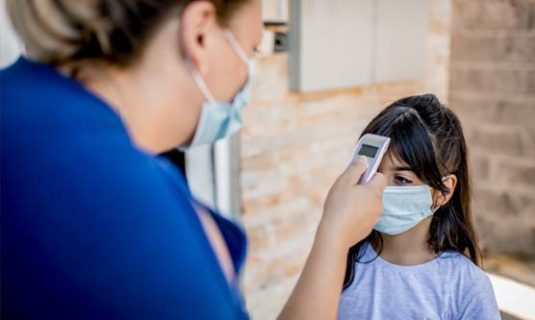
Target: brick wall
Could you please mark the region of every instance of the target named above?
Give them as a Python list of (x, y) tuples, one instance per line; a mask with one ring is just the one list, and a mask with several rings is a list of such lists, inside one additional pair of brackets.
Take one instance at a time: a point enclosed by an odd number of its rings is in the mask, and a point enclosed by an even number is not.
[(254, 319), (274, 319), (282, 307), (293, 287), (309, 251), (317, 224), (321, 215), (323, 202), (330, 186), (348, 163), (357, 138), (367, 122), (385, 105), (403, 96), (434, 91), (442, 100), (447, 101), (449, 74), (451, 0), (432, 0), (427, 48), (428, 63), (426, 76), (421, 79), (327, 92), (300, 94), (288, 92), (288, 58), (285, 53), (259, 58), (253, 92), (252, 105), (245, 110), (245, 125), (241, 137), (241, 181), (243, 204), (243, 221), (249, 235), (250, 245), (244, 280), (244, 286), (248, 307)]
[(535, 0), (453, 0), (450, 98), (451, 104), (462, 120), (468, 141), (474, 183), (476, 224), (485, 250), (494, 253), (520, 254), (535, 257)]

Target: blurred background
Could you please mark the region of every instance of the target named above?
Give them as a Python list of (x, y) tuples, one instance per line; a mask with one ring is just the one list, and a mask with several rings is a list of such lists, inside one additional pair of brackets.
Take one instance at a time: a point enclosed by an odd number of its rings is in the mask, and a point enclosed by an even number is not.
[[(484, 266), (487, 271), (535, 287), (535, 0), (384, 0), (288, 1), (266, 0), (264, 13), (267, 22), (288, 17), (288, 24), (276, 25), (267, 23), (268, 32), (289, 32), (289, 48), (283, 52), (269, 53), (259, 59), (253, 103), (245, 112), (245, 127), (241, 135), (240, 171), (243, 221), (249, 233), (250, 243), (249, 258), (244, 281), (249, 307), (255, 319), (273, 319), (281, 308), (296, 281), (310, 248), (328, 188), (347, 164), (361, 130), (381, 108), (403, 96), (432, 92), (455, 111), (462, 121), (468, 142), (474, 189), (474, 206), (476, 225), (486, 258)], [(519, 287), (505, 285), (499, 279), (493, 281), (505, 316), (535, 319), (534, 309), (524, 304), (527, 300)]]
[[(241, 133), (224, 141), (183, 154), (175, 150), (165, 154), (184, 170), (195, 195), (242, 223), (248, 232), (250, 244), (247, 264), (242, 282), (252, 319), (274, 319), (280, 311), (299, 275), (310, 248), (328, 189), (347, 165), (360, 132), (371, 118), (388, 104), (401, 97), (415, 94), (434, 93), (457, 113), (463, 124), (468, 143), (474, 189), (474, 206), (476, 225), (485, 255), (484, 267), (490, 274), (505, 319), (535, 319), (535, 0), (264, 0), (265, 35), (257, 65), (252, 104), (245, 111), (245, 125)], [(6, 20), (3, 0), (0, 12), (0, 66), (8, 65), (23, 50)]]

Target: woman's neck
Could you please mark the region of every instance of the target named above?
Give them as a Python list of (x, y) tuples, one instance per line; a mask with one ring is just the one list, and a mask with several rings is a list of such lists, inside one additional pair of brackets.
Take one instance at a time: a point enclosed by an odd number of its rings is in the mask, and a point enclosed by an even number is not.
[(429, 248), (428, 243), (429, 229), (431, 221), (431, 217), (429, 217), (420, 222), (420, 223), (411, 229), (403, 233), (396, 235), (391, 235), (381, 234), (382, 238), (383, 238), (382, 249), (380, 248), (380, 243), (372, 243), (372, 245), (376, 251), (381, 250), (380, 256), (385, 260), (394, 264), (401, 265), (415, 265), (427, 262), (435, 258), (436, 254)]
[[(106, 102), (121, 118), (133, 142), (142, 149), (150, 153), (157, 154), (179, 146), (191, 140), (199, 118), (200, 106), (204, 100), (198, 91), (185, 67), (168, 67), (158, 66), (156, 62), (144, 62), (147, 58), (133, 66), (126, 68), (120, 68), (100, 63), (89, 63), (80, 68), (75, 79), (96, 95)], [(69, 66), (59, 67), (59, 71), (71, 77)]]

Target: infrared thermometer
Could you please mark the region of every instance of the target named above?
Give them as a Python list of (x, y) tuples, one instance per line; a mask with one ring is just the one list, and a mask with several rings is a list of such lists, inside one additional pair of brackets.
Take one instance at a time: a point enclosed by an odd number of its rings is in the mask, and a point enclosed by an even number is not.
[(368, 183), (375, 174), (379, 167), (383, 157), (387, 150), (390, 142), (390, 138), (373, 134), (364, 134), (358, 142), (355, 149), (353, 156), (352, 161), (356, 161), (359, 156), (365, 157), (368, 163), (367, 169), (366, 170), (361, 177), (358, 184), (364, 184)]

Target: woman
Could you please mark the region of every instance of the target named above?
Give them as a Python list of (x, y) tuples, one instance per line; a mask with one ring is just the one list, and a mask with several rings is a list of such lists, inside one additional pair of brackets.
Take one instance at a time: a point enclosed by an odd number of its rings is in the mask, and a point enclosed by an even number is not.
[[(9, 15), (26, 48), (27, 56), (0, 73), (2, 118), (1, 204), (2, 216), (2, 317), (7, 318), (128, 318), (229, 319), (247, 318), (236, 281), (244, 260), (245, 236), (239, 227), (194, 201), (181, 174), (155, 155), (170, 149), (213, 142), (236, 131), (241, 125), (241, 108), (247, 104), (251, 77), (251, 60), (260, 41), (262, 29), (260, 0), (124, 0), (120, 1), (90, 0), (7, 0)], [(342, 174), (330, 191), (312, 250), (299, 282), (280, 318), (335, 318), (343, 280), (347, 250), (369, 233), (381, 210), (381, 193), (386, 181), (380, 174), (366, 186), (355, 185), (366, 166), (356, 162)]]

